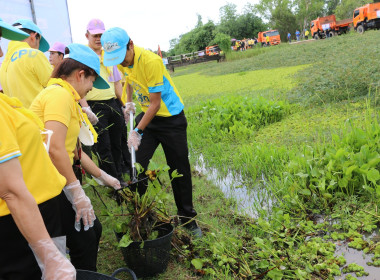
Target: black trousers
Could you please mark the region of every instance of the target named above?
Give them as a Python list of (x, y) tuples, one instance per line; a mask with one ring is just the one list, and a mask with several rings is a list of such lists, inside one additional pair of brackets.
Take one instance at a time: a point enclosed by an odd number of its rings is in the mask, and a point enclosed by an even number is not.
[(121, 106), (117, 99), (111, 98), (113, 99), (98, 101), (87, 101), (92, 110), (98, 117), (99, 121), (95, 126), (95, 128), (98, 134), (98, 143), (94, 143), (93, 150), (98, 159), (99, 168), (100, 168), (110, 175), (120, 180), (122, 179), (122, 171), (121, 167), (122, 159), (122, 154), (121, 143), (123, 127), (125, 122), (123, 114), (121, 110)]
[(72, 207), (72, 205), (67, 199), (65, 195), (60, 197), (59, 203), (61, 210), (61, 215), (63, 231), (64, 235), (66, 235), (66, 245), (69, 249), (70, 261), (76, 269), (80, 269), (93, 271), (97, 271), (97, 256), (99, 243), (102, 231), (102, 225), (97, 218), (94, 222), (94, 226), (85, 232), (81, 221), (81, 232), (76, 231), (74, 227), (75, 219), (75, 212)]
[[(41, 272), (34, 255), (27, 242), (17, 227), (11, 215), (0, 217), (0, 280), (40, 280), (42, 276)], [(59, 202), (60, 198), (65, 197), (63, 191), (60, 195), (45, 202), (38, 205), (41, 214), (48, 232), (52, 238), (62, 236), (64, 235), (61, 224)]]
[(122, 158), (122, 173), (126, 173), (130, 175), (131, 169), (131, 155), (128, 148), (128, 130), (126, 125), (123, 125), (122, 132), (121, 140)]
[[(190, 165), (188, 155), (187, 132), (187, 121), (183, 110), (180, 114), (169, 117), (154, 117), (145, 129), (143, 133), (141, 144), (136, 154), (136, 161), (146, 170), (148, 166), (149, 162), (160, 143), (162, 145), (165, 155), (167, 163), (170, 166), (169, 175), (175, 170), (184, 176), (174, 179), (172, 182), (173, 193), (179, 216), (184, 223), (197, 215), (193, 206), (192, 193), (192, 182)], [(136, 117), (136, 126), (141, 120), (144, 114), (143, 112)], [(139, 175), (143, 178), (145, 174)]]

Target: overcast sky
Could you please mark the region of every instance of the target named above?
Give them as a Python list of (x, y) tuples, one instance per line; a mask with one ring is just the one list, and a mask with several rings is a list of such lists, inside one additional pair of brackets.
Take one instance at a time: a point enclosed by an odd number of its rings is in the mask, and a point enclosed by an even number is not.
[(80, 43), (87, 43), (85, 36), (87, 23), (93, 18), (100, 18), (105, 24), (106, 29), (117, 26), (125, 29), (136, 45), (155, 50), (160, 46), (162, 50), (168, 51), (170, 46), (169, 41), (180, 36), (194, 28), (197, 22), (197, 14), (201, 14), (203, 23), (205, 23), (210, 19), (217, 23), (219, 20), (219, 8), (229, 3), (237, 4), (237, 13), (241, 13), (246, 3), (257, 4), (259, 0), (211, 0), (207, 1), (201, 0), (184, 1), (168, 0), (163, 0), (159, 1), (155, 0), (140, 1), (122, 0), (67, 0), (69, 11), (73, 42)]

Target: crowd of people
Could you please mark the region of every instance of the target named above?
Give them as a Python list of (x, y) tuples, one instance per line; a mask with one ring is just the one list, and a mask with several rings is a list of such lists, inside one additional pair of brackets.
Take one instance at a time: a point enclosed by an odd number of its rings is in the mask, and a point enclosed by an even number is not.
[(241, 40), (236, 40), (232, 41), (231, 49), (237, 51), (245, 51), (245, 50), (253, 48), (254, 46), (258, 44), (258, 40), (255, 36), (254, 38), (245, 38)]
[[(73, 43), (66, 46), (56, 41), (51, 47), (38, 26), (29, 20), (19, 20), (10, 25), (0, 19), (0, 36), (10, 40), (0, 71), (0, 82), (2, 89), (0, 95), (0, 225), (0, 280), (17, 279), (75, 279), (77, 269), (96, 271), (99, 244), (102, 233), (102, 225), (96, 216), (90, 199), (82, 188), (82, 177), (84, 172), (92, 176), (99, 184), (117, 189), (128, 186), (122, 175), (130, 171), (130, 150), (132, 146), (136, 152), (136, 160), (145, 170), (158, 146), (162, 145), (169, 168), (169, 175), (175, 170), (184, 176), (173, 179), (172, 186), (178, 215), (185, 228), (199, 238), (203, 234), (194, 219), (197, 214), (193, 206), (191, 170), (188, 157), (187, 124), (183, 101), (179, 93), (159, 56), (134, 44), (126, 31), (120, 28), (105, 29), (104, 23), (98, 19), (90, 20), (86, 29), (87, 46)], [(135, 115), (136, 109), (133, 94), (142, 111), (136, 118), (136, 125), (127, 133), (127, 124), (131, 112)], [(141, 194), (145, 192), (147, 186), (139, 183), (138, 190)], [(44, 54), (46, 50), (50, 52), (49, 61)], [(92, 159), (92, 154), (96, 157), (98, 165)], [(70, 260), (65, 257), (68, 248)]]

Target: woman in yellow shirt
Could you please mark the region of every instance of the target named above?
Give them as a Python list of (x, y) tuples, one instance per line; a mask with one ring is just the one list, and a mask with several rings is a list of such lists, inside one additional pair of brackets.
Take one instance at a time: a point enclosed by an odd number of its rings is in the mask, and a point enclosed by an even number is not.
[(102, 230), (100, 222), (96, 218), (89, 198), (85, 195), (80, 182), (74, 173), (73, 166), (76, 156), (80, 158), (82, 166), (99, 181), (105, 185), (111, 185), (115, 188), (120, 188), (120, 182), (99, 169), (86, 154), (81, 152), (80, 145), (78, 138), (80, 131), (92, 126), (78, 104), (79, 99), (84, 98), (93, 86), (97, 88), (109, 88), (108, 84), (99, 76), (100, 70), (100, 62), (98, 56), (89, 47), (78, 44), (67, 45), (65, 58), (54, 70), (46, 88), (39, 93), (32, 103), (30, 109), (36, 113), (44, 123), (45, 127), (53, 132), (50, 143), (50, 157), (56, 168), (66, 178), (67, 183), (64, 189), (67, 199), (62, 199), (60, 203), (63, 215), (63, 227), (67, 237), (67, 246), (70, 251), (70, 259), (74, 266), (79, 269), (96, 271), (96, 263), (98, 246)]
[[(52, 163), (44, 147), (40, 131), (42, 124), (37, 117), (23, 107), (19, 100), (10, 98), (0, 93), (0, 214), (0, 279), (38, 280), (42, 277), (47, 280), (60, 279), (74, 279), (76, 274), (73, 266), (56, 247), (55, 241), (64, 245), (65, 241), (61, 228), (59, 206), (59, 197), (64, 195), (62, 191), (66, 181), (64, 177), (60, 175)], [(15, 30), (0, 19), (0, 38), (2, 33), (6, 39), (19, 40), (29, 36), (18, 30)]]

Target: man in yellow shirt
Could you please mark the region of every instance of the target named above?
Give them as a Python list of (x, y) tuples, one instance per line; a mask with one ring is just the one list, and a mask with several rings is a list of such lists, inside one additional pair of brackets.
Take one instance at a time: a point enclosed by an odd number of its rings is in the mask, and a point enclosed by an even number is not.
[(12, 25), (29, 34), (29, 37), (20, 42), (15, 41), (11, 41), (8, 46), (8, 50), (0, 69), (0, 82), (3, 88), (3, 92), (10, 97), (17, 97), (23, 104), (27, 108), (28, 108), (37, 94), (46, 86), (52, 72), (52, 68), (47, 58), (43, 53), (49, 49), (49, 45), (43, 36), (40, 29), (31, 20), (18, 20)]
[[(142, 111), (136, 118), (136, 129), (129, 131), (128, 146), (133, 146), (136, 151), (136, 161), (146, 170), (150, 160), (160, 143), (164, 151), (167, 163), (170, 167), (169, 174), (176, 170), (184, 176), (172, 179), (172, 187), (178, 215), (185, 227), (198, 237), (203, 235), (195, 220), (197, 213), (193, 207), (191, 169), (188, 156), (187, 133), (187, 121), (184, 111), (184, 103), (178, 91), (164, 65), (160, 56), (135, 45), (124, 30), (118, 27), (107, 30), (102, 36), (101, 41), (105, 51), (103, 63), (107, 66), (122, 64), (127, 84), (127, 112), (134, 112), (134, 104), (131, 99), (133, 91)], [(139, 185), (140, 193), (144, 192), (143, 186)]]
[[(109, 83), (110, 88), (106, 89), (99, 89), (93, 88), (87, 95), (85, 99), (81, 99), (80, 103), (84, 112), (88, 115), (98, 134), (98, 142), (94, 146), (94, 151), (98, 158), (99, 167), (107, 173), (123, 182), (122, 173), (122, 163), (123, 165), (122, 148), (127, 149), (127, 143), (122, 147), (121, 138), (122, 140), (122, 133), (126, 133), (125, 121), (121, 107), (122, 107), (121, 97), (122, 93), (121, 79), (121, 75), (116, 66), (112, 67), (106, 67), (103, 63), (103, 52), (100, 37), (105, 30), (104, 23), (98, 19), (92, 19), (87, 26), (86, 37), (88, 41), (88, 46), (100, 57), (100, 76)], [(90, 155), (89, 151), (85, 149), (85, 152)]]

